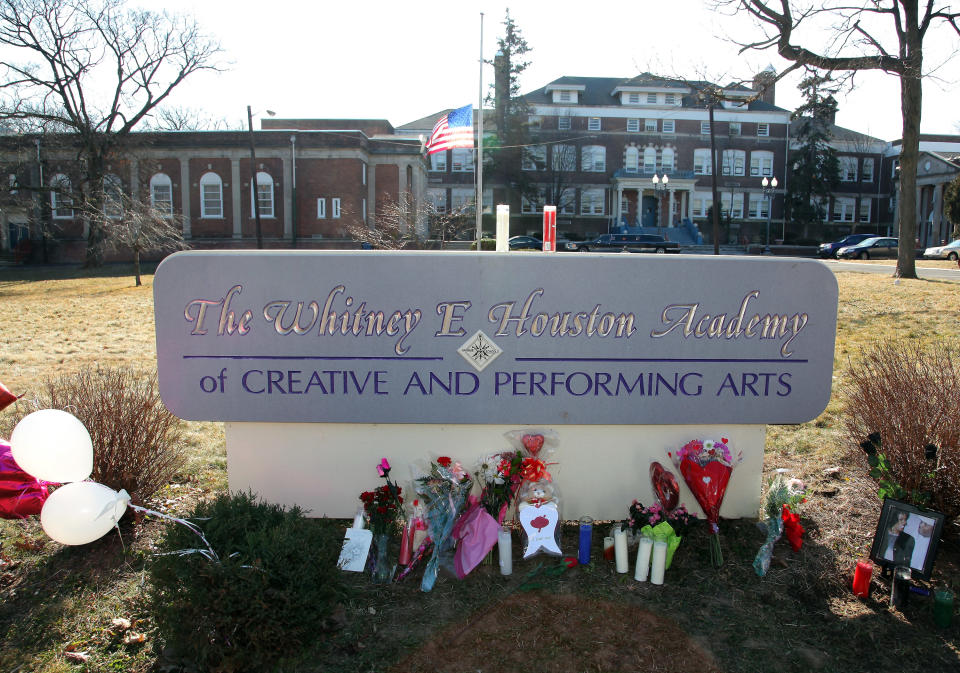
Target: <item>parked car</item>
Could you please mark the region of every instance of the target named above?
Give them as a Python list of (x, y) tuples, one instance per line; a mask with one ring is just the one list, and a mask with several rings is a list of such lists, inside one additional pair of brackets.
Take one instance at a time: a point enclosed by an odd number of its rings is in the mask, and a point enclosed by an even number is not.
[(851, 234), (838, 241), (824, 243), (819, 246), (819, 258), (837, 258), (837, 253), (840, 248), (852, 246), (865, 240), (877, 236), (874, 234)]
[(509, 249), (512, 250), (528, 249), (541, 251), (543, 246), (543, 241), (531, 236), (520, 235), (511, 237), (508, 241)]
[(577, 249), (582, 252), (597, 251), (606, 251), (621, 250), (631, 252), (652, 251), (656, 253), (664, 253), (668, 252), (679, 253), (679, 243), (672, 241), (667, 241), (663, 236), (647, 234), (605, 234), (592, 241), (587, 241), (579, 244)]
[(923, 254), (923, 258), (940, 259), (947, 259), (951, 261), (957, 261), (960, 256), (960, 239), (957, 239), (944, 246), (928, 247)]
[(837, 257), (845, 259), (897, 258), (898, 252), (898, 239), (887, 237), (873, 237), (864, 240), (854, 245), (840, 248), (837, 252)]

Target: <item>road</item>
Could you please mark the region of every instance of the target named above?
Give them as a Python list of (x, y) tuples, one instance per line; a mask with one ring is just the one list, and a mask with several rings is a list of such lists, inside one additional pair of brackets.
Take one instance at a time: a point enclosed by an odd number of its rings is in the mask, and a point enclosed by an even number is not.
[[(827, 266), (835, 271), (848, 271), (866, 273), (882, 274), (892, 277), (896, 267), (895, 263), (887, 264), (869, 264), (832, 260), (822, 260)], [(922, 279), (960, 282), (960, 268), (925, 268), (916, 266), (917, 276)]]

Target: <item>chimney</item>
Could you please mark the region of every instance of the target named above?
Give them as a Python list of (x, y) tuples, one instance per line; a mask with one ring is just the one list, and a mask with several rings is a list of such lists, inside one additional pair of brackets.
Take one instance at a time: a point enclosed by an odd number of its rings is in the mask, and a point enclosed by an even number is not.
[(829, 105), (830, 112), (825, 116), (830, 125), (833, 126), (836, 124), (837, 102), (833, 96), (829, 95), (824, 101), (824, 103)]
[(775, 106), (775, 92), (776, 72), (772, 65), (768, 65), (766, 69), (756, 75), (753, 80), (753, 89), (760, 93), (759, 100)]

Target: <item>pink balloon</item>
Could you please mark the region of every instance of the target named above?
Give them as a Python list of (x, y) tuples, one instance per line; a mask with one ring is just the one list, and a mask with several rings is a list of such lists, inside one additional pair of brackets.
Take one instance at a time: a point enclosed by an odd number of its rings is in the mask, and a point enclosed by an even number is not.
[(11, 519), (16, 519), (39, 514), (45, 501), (49, 494), (49, 486), (47, 482), (40, 481), (22, 470), (13, 458), (10, 445), (5, 440), (0, 440), (0, 518)]

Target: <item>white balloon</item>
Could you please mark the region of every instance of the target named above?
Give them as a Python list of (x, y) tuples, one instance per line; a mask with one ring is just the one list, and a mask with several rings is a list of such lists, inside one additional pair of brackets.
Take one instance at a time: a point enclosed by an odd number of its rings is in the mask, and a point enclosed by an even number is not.
[(55, 490), (46, 500), (41, 511), (41, 525), (49, 537), (65, 545), (80, 545), (92, 542), (100, 538), (112, 529), (125, 511), (129, 498), (125, 490), (118, 492), (99, 483), (86, 481), (69, 483)]
[(54, 409), (47, 409), (34, 412), (23, 418), (15, 427), (10, 437), (11, 451), (14, 459), (21, 469), (40, 480), (60, 483), (79, 482), (90, 476), (93, 468), (93, 452), (91, 438), (83, 423), (67, 412)]

